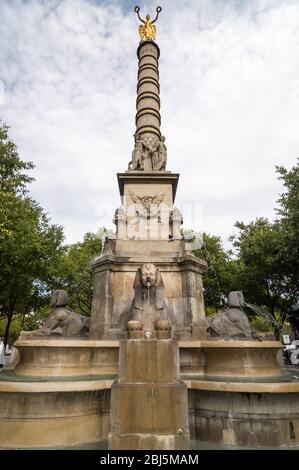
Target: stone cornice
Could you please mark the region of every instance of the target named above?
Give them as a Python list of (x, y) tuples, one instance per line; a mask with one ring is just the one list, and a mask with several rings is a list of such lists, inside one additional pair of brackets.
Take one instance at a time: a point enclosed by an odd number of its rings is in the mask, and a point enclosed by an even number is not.
[(179, 174), (168, 171), (145, 172), (143, 171), (127, 171), (124, 173), (117, 173), (117, 176), (120, 194), (122, 197), (124, 194), (124, 188), (125, 184), (131, 183), (136, 184), (163, 184), (168, 183), (172, 185), (173, 193), (173, 201), (174, 203), (176, 192), (177, 186), (179, 178)]

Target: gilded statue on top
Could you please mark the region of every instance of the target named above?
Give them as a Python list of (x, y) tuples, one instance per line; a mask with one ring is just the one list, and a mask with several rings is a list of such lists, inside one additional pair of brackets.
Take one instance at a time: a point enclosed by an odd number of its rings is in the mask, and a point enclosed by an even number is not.
[(156, 36), (157, 27), (153, 24), (157, 21), (159, 15), (162, 10), (162, 9), (159, 5), (156, 9), (157, 14), (154, 20), (151, 20), (151, 19), (150, 15), (146, 15), (146, 19), (144, 20), (140, 17), (139, 13), (140, 9), (137, 5), (134, 9), (135, 13), (136, 12), (139, 19), (143, 24), (139, 26), (139, 34), (142, 42), (143, 41), (150, 40), (154, 40)]

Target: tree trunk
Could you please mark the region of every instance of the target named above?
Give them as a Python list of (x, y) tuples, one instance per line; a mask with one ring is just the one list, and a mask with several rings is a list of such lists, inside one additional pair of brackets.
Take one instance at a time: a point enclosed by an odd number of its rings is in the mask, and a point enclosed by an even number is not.
[(5, 349), (7, 344), (8, 344), (8, 340), (10, 329), (11, 324), (13, 315), (12, 313), (9, 313), (7, 317), (7, 321), (5, 329), (4, 338), (4, 345)]
[(276, 326), (274, 328), (274, 332), (276, 340), (279, 341), (280, 339), (280, 333), (281, 329)]
[[(278, 321), (276, 320), (275, 311), (275, 303), (276, 301), (273, 297), (270, 308), (270, 312), (275, 321)], [(274, 326), (274, 332), (276, 340), (279, 341), (280, 337), (281, 329), (282, 328), (275, 325)]]

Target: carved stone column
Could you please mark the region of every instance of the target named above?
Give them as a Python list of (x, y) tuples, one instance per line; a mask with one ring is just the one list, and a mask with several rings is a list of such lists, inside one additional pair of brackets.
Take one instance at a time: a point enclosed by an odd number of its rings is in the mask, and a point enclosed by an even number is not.
[[(156, 144), (161, 138), (160, 126), (161, 122), (160, 109), (160, 103), (159, 92), (160, 94), (159, 78), (158, 61), (160, 53), (159, 46), (153, 41), (149, 40), (147, 41), (142, 41), (138, 47), (137, 54), (139, 60), (138, 69), (137, 99), (136, 104), (137, 111), (136, 116), (136, 134), (139, 134), (146, 145), (152, 146)], [(152, 165), (151, 158), (149, 157), (144, 159), (144, 171), (152, 171)]]

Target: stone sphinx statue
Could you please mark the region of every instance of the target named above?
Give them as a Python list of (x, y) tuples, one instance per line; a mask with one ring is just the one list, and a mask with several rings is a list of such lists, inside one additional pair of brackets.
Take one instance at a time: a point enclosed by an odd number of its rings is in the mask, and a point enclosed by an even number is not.
[(52, 295), (50, 306), (53, 307), (53, 310), (46, 320), (44, 325), (39, 329), (31, 331), (22, 331), (20, 337), (22, 339), (30, 339), (34, 337), (54, 336), (61, 337), (86, 336), (89, 331), (89, 318), (74, 312), (68, 306), (68, 295), (66, 291), (62, 290), (55, 290)]
[(135, 277), (134, 286), (135, 295), (132, 304), (131, 314), (129, 318), (128, 327), (133, 329), (143, 329), (145, 336), (149, 338), (154, 335), (155, 330), (164, 329), (169, 329), (170, 321), (164, 305), (164, 286), (162, 278), (158, 268), (154, 264), (148, 263), (144, 263), (138, 270)]
[(245, 306), (246, 306), (243, 294), (239, 291), (229, 292), (228, 299), (228, 308), (217, 314), (207, 318), (208, 325), (207, 330), (208, 334), (212, 337), (236, 339), (244, 339), (244, 338), (261, 340), (260, 336), (252, 329), (247, 316), (244, 310)]

